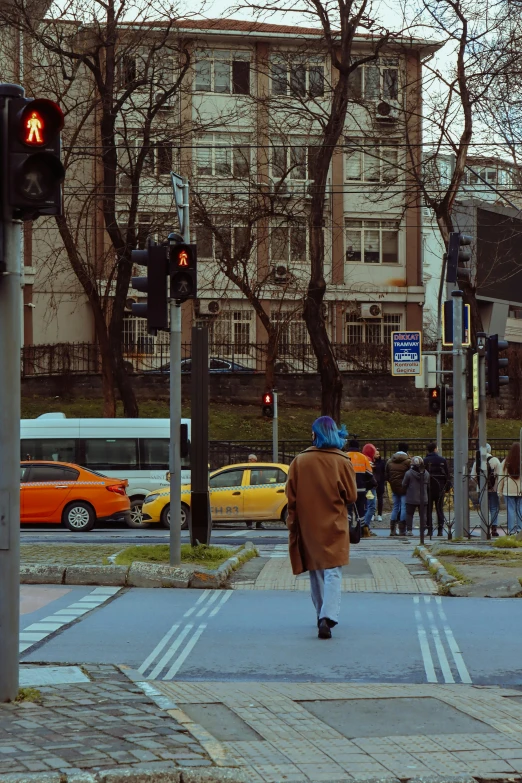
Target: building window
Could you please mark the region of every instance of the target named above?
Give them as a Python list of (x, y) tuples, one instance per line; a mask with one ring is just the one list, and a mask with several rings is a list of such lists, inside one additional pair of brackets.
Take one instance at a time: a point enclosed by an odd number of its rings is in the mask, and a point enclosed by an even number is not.
[(271, 155), (271, 175), (273, 180), (310, 181), (314, 179), (315, 160), (319, 147), (307, 144), (301, 137), (293, 137), (288, 144), (280, 140), (272, 140)]
[(200, 225), (195, 227), (195, 238), (198, 248), (198, 258), (208, 260), (218, 260), (229, 257), (236, 260), (248, 258), (252, 250), (253, 239), (250, 226), (234, 225), (233, 221), (227, 222), (221, 216), (215, 218), (214, 230), (208, 226)]
[(279, 329), (278, 354), (280, 357), (289, 354), (293, 345), (308, 345), (310, 341), (309, 336), (301, 310), (299, 312), (282, 310), (280, 311), (271, 312), (270, 318), (272, 322), (278, 325)]
[(236, 52), (225, 50), (209, 50), (198, 53), (195, 66), (195, 91), (245, 95), (250, 94), (250, 54), (246, 52)]
[(129, 315), (123, 319), (123, 349), (124, 353), (128, 353), (154, 355), (154, 337), (148, 334), (147, 318), (138, 318)]
[(397, 178), (398, 147), (397, 143), (363, 140), (345, 139), (345, 182), (356, 181), (380, 183), (392, 182)]
[(252, 310), (240, 309), (225, 310), (216, 318), (210, 321), (209, 326), (209, 342), (216, 344), (229, 346), (236, 353), (248, 353), (250, 343), (253, 336), (251, 333), (254, 319), (254, 314)]
[(241, 178), (249, 176), (251, 159), (248, 136), (234, 135), (218, 133), (214, 134), (207, 134), (199, 138), (196, 143), (196, 172), (198, 176), (220, 176)]
[(273, 57), (270, 64), (271, 72), (271, 90), (273, 96), (288, 96), (298, 98), (316, 98), (324, 96), (325, 87), (325, 67), (323, 58), (303, 58), (289, 54), (285, 57), (282, 55)]
[(272, 226), (270, 240), (270, 251), (271, 261), (273, 265), (283, 264), (290, 265), (300, 264), (307, 261), (307, 224), (303, 222), (289, 225), (279, 226)]
[(367, 63), (357, 68), (349, 75), (349, 88), (351, 100), (388, 101), (397, 101), (399, 97), (399, 63), (398, 58), (381, 58), (374, 62)]
[(119, 62), (118, 73), (118, 80), (120, 88), (125, 88), (132, 84), (137, 79), (137, 74), (136, 57), (124, 55)]
[(346, 343), (351, 344), (369, 343), (372, 344), (390, 344), (392, 332), (401, 330), (401, 314), (384, 314), (383, 318), (379, 319), (371, 319), (363, 320), (352, 313), (346, 313)]
[(345, 220), (346, 251), (346, 261), (350, 263), (398, 263), (399, 259), (398, 249), (399, 231), (399, 221), (361, 220)]

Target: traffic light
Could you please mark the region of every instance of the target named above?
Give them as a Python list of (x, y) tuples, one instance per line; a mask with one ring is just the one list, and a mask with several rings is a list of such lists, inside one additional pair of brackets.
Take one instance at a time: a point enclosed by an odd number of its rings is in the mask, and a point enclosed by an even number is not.
[(447, 283), (456, 283), (461, 281), (465, 281), (469, 282), (471, 275), (471, 269), (465, 265), (471, 260), (471, 248), (469, 247), (473, 241), (471, 236), (466, 235), (456, 232), (451, 232), (448, 245), (447, 257), (446, 278)]
[(60, 215), (62, 211), (62, 184), (65, 172), (61, 159), (61, 133), (64, 123), (64, 118), (60, 107), (51, 100), (17, 97), (9, 100), (7, 141), (4, 145), (7, 171), (7, 188), (6, 199), (15, 219), (31, 220), (43, 215)]
[(148, 276), (131, 277), (131, 284), (134, 289), (147, 293), (147, 303), (133, 303), (131, 307), (132, 314), (139, 317), (146, 317), (149, 334), (156, 335), (158, 330), (168, 330), (169, 326), (168, 317), (168, 285), (167, 281), (168, 269), (167, 247), (163, 245), (150, 244), (145, 250), (132, 250), (131, 255), (132, 264), (147, 266)]
[(440, 387), (429, 388), (429, 410), (431, 413), (438, 414), (441, 408), (440, 399), (441, 395), (440, 391)]
[(441, 423), (446, 424), (449, 419), (453, 419), (454, 396), (453, 387), (445, 385), (441, 387)]
[(262, 403), (262, 413), (264, 417), (269, 418), (274, 418), (274, 396), (272, 392), (265, 392), (263, 396)]
[(194, 299), (197, 298), (197, 250), (195, 244), (177, 243), (179, 244), (170, 244), (169, 249), (170, 268), (171, 298), (178, 300)]
[(508, 366), (508, 357), (499, 357), (499, 352), (507, 350), (508, 346), (508, 342), (504, 340), (499, 340), (498, 335), (488, 335), (486, 347), (487, 375), (486, 392), (489, 396), (496, 397), (500, 396), (500, 386), (509, 384), (509, 377), (500, 374), (501, 369)]

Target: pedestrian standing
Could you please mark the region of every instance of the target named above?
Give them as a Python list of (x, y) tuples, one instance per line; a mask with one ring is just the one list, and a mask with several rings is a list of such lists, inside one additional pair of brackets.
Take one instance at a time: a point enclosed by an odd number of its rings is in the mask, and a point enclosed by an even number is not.
[(501, 466), (499, 486), (501, 488), (507, 511), (507, 523), (508, 535), (512, 535), (522, 528), (522, 497), (520, 471), (520, 457), (521, 455), (519, 442), (514, 442)]
[(421, 505), (426, 508), (428, 501), (429, 473), (425, 469), (423, 459), (419, 456), (414, 456), (411, 461), (411, 466), (404, 475), (403, 482), (403, 487), (405, 491), (406, 509), (406, 530), (404, 530), (404, 523), (399, 524), (400, 535), (413, 535), (413, 519), (415, 511), (418, 510), (421, 517), (421, 524), (425, 524), (424, 515), (421, 511)]
[[(488, 496), (488, 505), (491, 528), (491, 537), (498, 537), (498, 517), (500, 508), (499, 493), (499, 480), (501, 473), (501, 461), (491, 453), (491, 447), (488, 442), (486, 445), (486, 452), (487, 456), (486, 461), (486, 480)], [(477, 484), (477, 476), (480, 472), (480, 452), (472, 467), (470, 478)]]
[(371, 524), (375, 516), (376, 510), (376, 497), (377, 481), (374, 472), (374, 461), (377, 450), (374, 445), (369, 443), (363, 446), (362, 452), (370, 461), (372, 471), (371, 475), (366, 472), (366, 509), (363, 530), (363, 535), (368, 536), (375, 536), (371, 529)]
[(404, 442), (400, 442), (396, 453), (388, 460), (385, 470), (385, 477), (390, 485), (392, 492), (392, 511), (390, 521), (390, 536), (397, 535), (396, 531), (397, 523), (402, 524), (405, 528), (406, 520), (406, 492), (403, 486), (403, 479), (405, 474), (410, 467), (411, 461), (408, 455), (408, 444)]
[(258, 461), (256, 455), (252, 453), (248, 457), (248, 462), (251, 463), (255, 463)]
[(368, 491), (373, 485), (373, 474), (370, 459), (361, 452), (358, 440), (354, 439), (349, 441), (347, 453), (356, 474), (357, 493), (356, 506), (357, 514), (362, 524), (366, 514), (367, 500), (366, 495)]
[(429, 484), (427, 517), (426, 521), (429, 535), (431, 536), (433, 532), (433, 505), (435, 505), (437, 520), (437, 536), (442, 537), (443, 533), (445, 520), (444, 515), (444, 500), (445, 494), (450, 485), (450, 476), (448, 464), (445, 458), (438, 454), (437, 444), (433, 441), (428, 444), (427, 449), (427, 454), (424, 460), (424, 464), (429, 474)]
[(376, 483), (377, 507), (377, 513), (376, 522), (382, 522), (383, 506), (383, 501), (385, 489), (385, 469), (386, 465), (385, 460), (382, 459), (379, 449), (376, 449), (375, 455), (373, 461), (373, 473)]
[(349, 563), (349, 531), (347, 506), (356, 501), (357, 491), (355, 473), (348, 456), (342, 451), (346, 434), (344, 428), (340, 430), (330, 417), (325, 416), (317, 419), (312, 426), (313, 445), (294, 459), (290, 466), (286, 488), (288, 503), (289, 552), (294, 576), (309, 571), (312, 600), (317, 614), (318, 636), (322, 639), (331, 638), (331, 628), (338, 623), (341, 599), (342, 567)]

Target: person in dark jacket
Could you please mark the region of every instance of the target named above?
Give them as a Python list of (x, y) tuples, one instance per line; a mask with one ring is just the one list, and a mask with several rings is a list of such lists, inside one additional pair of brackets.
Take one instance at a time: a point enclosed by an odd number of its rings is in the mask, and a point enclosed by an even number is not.
[(450, 475), (447, 460), (438, 454), (437, 446), (436, 442), (430, 442), (427, 447), (428, 453), (424, 459), (424, 464), (430, 476), (427, 513), (426, 519), (427, 523), (428, 533), (431, 537), (433, 530), (433, 504), (435, 504), (437, 519), (437, 536), (442, 536), (445, 522), (443, 509), (445, 492), (448, 490), (450, 483)]
[(376, 484), (377, 506), (377, 514), (376, 521), (381, 522), (382, 520), (383, 506), (383, 502), (385, 487), (385, 472), (386, 462), (381, 457), (379, 449), (376, 449), (373, 461), (373, 473)]
[(401, 441), (398, 445), (398, 450), (386, 464), (385, 473), (385, 477), (391, 487), (393, 504), (390, 522), (390, 536), (397, 536), (396, 529), (398, 521), (405, 528), (406, 518), (406, 507), (405, 490), (403, 487), (403, 479), (406, 472), (410, 467), (411, 463), (408, 453), (408, 444)]
[(413, 518), (415, 510), (419, 510), (419, 515), (421, 503), (425, 511), (428, 501), (428, 490), (430, 479), (428, 471), (424, 468), (424, 463), (421, 457), (417, 456), (412, 458), (411, 463), (411, 467), (405, 474), (403, 480), (403, 487), (405, 491), (406, 507), (406, 531), (403, 524), (399, 525), (400, 534), (413, 535)]

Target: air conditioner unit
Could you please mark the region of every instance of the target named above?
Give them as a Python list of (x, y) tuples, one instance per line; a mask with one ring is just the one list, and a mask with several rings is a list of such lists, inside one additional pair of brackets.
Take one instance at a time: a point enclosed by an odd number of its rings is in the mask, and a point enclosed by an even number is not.
[(283, 265), (278, 265), (273, 268), (274, 276), (274, 280), (276, 283), (283, 284), (288, 282), (290, 275), (290, 273), (287, 267)]
[(137, 303), (137, 299), (133, 297), (128, 297), (125, 302), (125, 312), (132, 312), (132, 304), (133, 304)]
[(219, 300), (199, 299), (198, 310), (200, 316), (215, 316), (219, 314), (221, 310), (221, 303)]
[(399, 117), (399, 104), (385, 101), (380, 101), (376, 107), (376, 113), (375, 117), (377, 122), (384, 123), (393, 123), (397, 121)]
[(120, 174), (118, 178), (118, 181), (119, 187), (124, 188), (128, 188), (132, 186), (132, 181), (130, 177), (126, 174)]
[(378, 318), (382, 317), (382, 305), (374, 303), (362, 303), (361, 306), (361, 318)]
[(292, 194), (289, 189), (289, 182), (272, 182), (270, 186), (271, 192), (280, 197), (285, 198), (291, 198)]

